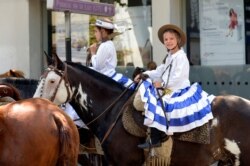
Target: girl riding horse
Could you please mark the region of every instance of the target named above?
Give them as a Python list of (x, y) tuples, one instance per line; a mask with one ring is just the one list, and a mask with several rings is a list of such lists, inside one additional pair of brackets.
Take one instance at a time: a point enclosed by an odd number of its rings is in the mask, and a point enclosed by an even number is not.
[[(186, 41), (186, 35), (180, 28), (172, 24), (166, 24), (159, 29), (158, 34), (159, 39), (164, 45), (167, 48), (168, 52), (163, 64), (159, 65), (155, 70), (145, 71), (143, 76), (139, 74), (135, 77), (135, 81), (139, 82), (141, 76), (145, 79), (139, 88), (138, 95), (135, 96), (140, 98), (146, 104), (144, 105), (145, 111), (145, 117), (144, 124), (151, 128), (151, 139), (146, 142), (146, 143), (138, 145), (141, 148), (157, 147), (161, 145), (161, 139), (165, 140), (164, 133), (168, 135), (173, 135), (173, 133), (189, 131), (203, 125), (213, 118), (210, 104), (213, 97), (210, 100), (207, 93), (203, 91), (197, 82), (190, 87), (189, 74), (189, 63), (186, 54), (182, 48)], [(164, 89), (162, 94), (159, 93), (159, 88)]]

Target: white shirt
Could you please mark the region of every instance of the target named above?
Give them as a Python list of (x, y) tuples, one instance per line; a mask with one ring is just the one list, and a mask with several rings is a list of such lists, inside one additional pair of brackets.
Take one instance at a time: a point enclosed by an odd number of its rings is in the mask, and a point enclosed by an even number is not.
[[(160, 81), (159, 80), (163, 81), (163, 84), (165, 88), (168, 88), (174, 91), (180, 89), (186, 88), (186, 87), (190, 86), (189, 76), (189, 72), (190, 68), (188, 59), (187, 58), (186, 53), (185, 53), (182, 49), (171, 55), (170, 53), (166, 59), (165, 64), (162, 64), (160, 65), (154, 70), (144, 72), (144, 74), (147, 74), (153, 81), (156, 80)], [(169, 72), (170, 67), (168, 67), (170, 64), (172, 60), (172, 65), (170, 73)], [(169, 75), (169, 79), (168, 77)]]
[(115, 47), (112, 41), (110, 40), (107, 41), (102, 43), (101, 44), (98, 49), (96, 53), (96, 54), (91, 57), (92, 67), (95, 70), (110, 77), (115, 73), (115, 69), (117, 65), (117, 56)]

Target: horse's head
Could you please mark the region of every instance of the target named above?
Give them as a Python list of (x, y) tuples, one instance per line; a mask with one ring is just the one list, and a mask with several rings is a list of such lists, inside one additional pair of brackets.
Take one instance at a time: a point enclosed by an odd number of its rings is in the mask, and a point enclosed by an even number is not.
[(49, 64), (49, 66), (42, 75), (35, 93), (33, 97), (40, 97), (48, 99), (55, 103), (59, 105), (64, 103), (68, 101), (72, 95), (72, 92), (69, 86), (69, 83), (67, 77), (67, 65), (63, 65), (65, 64), (60, 60), (56, 54), (53, 54), (52, 58)]
[[(125, 91), (125, 87), (115, 81), (111, 78), (104, 75), (98, 72), (80, 64), (72, 62), (62, 62), (55, 53), (50, 60), (52, 60), (49, 67), (47, 69), (42, 75), (35, 93), (33, 97), (40, 97), (48, 99), (58, 105), (68, 102), (70, 103), (84, 122), (87, 122), (99, 115), (113, 103), (115, 102), (124, 91), (127, 92), (126, 95), (122, 95), (123, 100), (119, 100), (119, 104), (125, 102), (127, 98), (131, 95), (132, 91)], [(104, 115), (106, 116), (117, 113), (117, 111), (110, 111), (110, 113)]]
[(13, 77), (24, 78), (24, 73), (22, 71), (13, 69), (10, 69), (9, 71), (10, 77)]

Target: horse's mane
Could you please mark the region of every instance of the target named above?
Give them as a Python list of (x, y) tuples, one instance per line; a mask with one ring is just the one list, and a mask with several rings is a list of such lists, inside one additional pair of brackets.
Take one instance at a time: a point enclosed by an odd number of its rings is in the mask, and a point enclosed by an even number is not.
[(78, 69), (79, 70), (84, 71), (88, 73), (94, 77), (97, 78), (103, 82), (107, 83), (110, 87), (116, 87), (122, 90), (126, 89), (125, 88), (125, 87), (111, 78), (92, 69), (88, 67), (84, 66), (81, 64), (73, 62), (69, 62), (67, 61), (66, 63), (71, 66)]
[(24, 74), (25, 75), (23, 71), (14, 69), (10, 69), (10, 70), (2, 74), (0, 74), (1, 79), (2, 78), (7, 77), (13, 77), (24, 78)]

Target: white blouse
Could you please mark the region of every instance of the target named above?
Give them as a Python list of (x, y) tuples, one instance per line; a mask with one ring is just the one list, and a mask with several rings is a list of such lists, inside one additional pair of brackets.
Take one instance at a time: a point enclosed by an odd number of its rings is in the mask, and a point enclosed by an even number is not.
[[(174, 91), (180, 89), (186, 88), (186, 87), (190, 86), (189, 76), (189, 72), (190, 68), (188, 59), (187, 58), (186, 53), (181, 49), (175, 53), (171, 55), (172, 54), (168, 54), (165, 63), (160, 65), (154, 70), (144, 72), (144, 74), (147, 74), (153, 81), (157, 80), (157, 81), (161, 80), (163, 82), (163, 86), (164, 88), (168, 88)], [(169, 66), (172, 62), (172, 67)], [(171, 72), (170, 70), (171, 67)]]
[(102, 43), (101, 44), (98, 49), (96, 53), (96, 54), (91, 57), (92, 67), (95, 70), (110, 77), (115, 73), (115, 69), (117, 65), (117, 56), (115, 47), (112, 41), (110, 40), (107, 41)]

